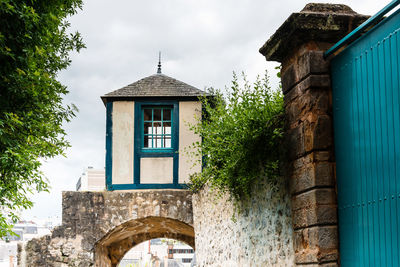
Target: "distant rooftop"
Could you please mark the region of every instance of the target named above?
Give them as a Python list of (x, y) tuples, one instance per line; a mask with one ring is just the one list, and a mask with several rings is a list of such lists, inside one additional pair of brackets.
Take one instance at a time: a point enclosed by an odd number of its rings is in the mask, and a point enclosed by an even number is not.
[(185, 83), (160, 73), (158, 73), (139, 80), (120, 89), (111, 92), (101, 97), (104, 103), (110, 98), (151, 97), (195, 97), (207, 94), (203, 91)]

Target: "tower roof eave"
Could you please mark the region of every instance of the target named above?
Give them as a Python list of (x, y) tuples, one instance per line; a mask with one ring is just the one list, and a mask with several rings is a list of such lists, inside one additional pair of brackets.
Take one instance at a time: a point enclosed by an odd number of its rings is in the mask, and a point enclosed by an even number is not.
[(125, 98), (148, 97), (196, 97), (209, 95), (207, 93), (197, 88), (163, 74), (155, 74), (150, 76), (146, 77), (126, 86), (106, 94), (101, 97), (104, 103), (107, 102), (107, 99), (114, 98)]

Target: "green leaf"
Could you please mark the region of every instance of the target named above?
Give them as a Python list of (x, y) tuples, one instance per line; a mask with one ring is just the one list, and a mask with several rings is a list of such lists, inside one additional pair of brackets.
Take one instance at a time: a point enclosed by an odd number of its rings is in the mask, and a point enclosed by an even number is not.
[(195, 192), (199, 191), (207, 182), (213, 188), (223, 192), (228, 192), (236, 203), (247, 200), (250, 195), (254, 182), (267, 175), (270, 180), (279, 177), (279, 161), (282, 149), (283, 129), (283, 98), (281, 90), (270, 90), (267, 73), (263, 79), (258, 78), (252, 85), (247, 79), (243, 72), (241, 82), (234, 72), (231, 87), (225, 94), (221, 91), (212, 88), (208, 89), (210, 97), (202, 97), (203, 115), (203, 120), (197, 124), (191, 125), (192, 130), (202, 137), (202, 141), (191, 145), (197, 149), (197, 154), (203, 155), (202, 172), (192, 176), (190, 188)]
[(33, 203), (28, 199), (27, 194), (49, 190), (48, 181), (39, 170), (43, 158), (49, 158), (61, 155), (68, 145), (62, 123), (70, 121), (77, 111), (74, 106), (64, 106), (62, 102), (63, 97), (68, 91), (56, 78), (59, 71), (67, 68), (70, 63), (69, 54), (84, 47), (82, 39), (78, 33), (72, 36), (67, 33), (68, 23), (65, 18), (76, 13), (76, 9), (82, 7), (82, 0), (34, 1), (9, 1), (0, 2), (0, 112), (0, 238), (12, 232), (12, 223), (18, 220), (20, 209), (32, 208)]

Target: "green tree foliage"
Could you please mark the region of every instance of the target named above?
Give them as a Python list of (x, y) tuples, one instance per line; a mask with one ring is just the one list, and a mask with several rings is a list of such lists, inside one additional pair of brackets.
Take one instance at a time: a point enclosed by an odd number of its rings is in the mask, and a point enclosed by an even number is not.
[(10, 223), (18, 220), (18, 210), (31, 208), (33, 203), (28, 198), (29, 193), (48, 191), (48, 183), (39, 169), (41, 165), (41, 160), (62, 154), (65, 149), (69, 145), (65, 138), (65, 133), (62, 127), (63, 122), (68, 121), (73, 117), (76, 110), (74, 106), (64, 106), (61, 99), (68, 91), (57, 79), (57, 73), (67, 67), (70, 63), (69, 52), (85, 47), (78, 32), (73, 34), (67, 32), (69, 25), (66, 19), (82, 7), (82, 0), (56, 0), (52, 1), (34, 0), (0, 0), (0, 206), (0, 237), (12, 232)]
[(235, 73), (231, 87), (225, 98), (220, 90), (211, 89), (209, 93), (214, 97), (202, 97), (203, 113), (203, 118), (199, 124), (193, 126), (193, 130), (202, 137), (202, 142), (194, 144), (196, 148), (196, 153), (203, 156), (203, 170), (191, 178), (191, 187), (195, 192), (208, 182), (212, 188), (217, 189), (221, 192), (229, 192), (232, 198), (237, 201), (248, 199), (255, 181), (265, 176), (269, 179), (275, 179), (279, 174), (279, 162), (283, 135), (284, 111), (281, 90), (272, 90), (269, 85), (267, 73), (263, 79), (258, 78), (254, 84), (250, 84), (243, 73), (243, 82), (239, 82)]

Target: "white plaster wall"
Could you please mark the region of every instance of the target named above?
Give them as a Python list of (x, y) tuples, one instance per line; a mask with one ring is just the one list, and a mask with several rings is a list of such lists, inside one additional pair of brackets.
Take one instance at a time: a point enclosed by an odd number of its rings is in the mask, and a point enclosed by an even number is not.
[(193, 209), (195, 236), (197, 267), (254, 267), (283, 266), (287, 267), (294, 266), (293, 230), (291, 220), (290, 197), (283, 178), (271, 184), (264, 180), (257, 182), (254, 186), (253, 195), (241, 213), (236, 213), (234, 207), (227, 194), (219, 198), (209, 188), (205, 188), (193, 196)]
[(133, 163), (134, 141), (134, 101), (113, 101), (112, 124), (112, 184), (133, 184)]
[(160, 157), (158, 158), (141, 158), (140, 163), (140, 183), (143, 184), (155, 183), (158, 184), (169, 183), (173, 183), (173, 157)]
[(179, 183), (188, 183), (190, 174), (196, 173), (201, 171), (201, 156), (195, 156), (192, 154), (195, 150), (188, 148), (195, 142), (201, 142), (200, 136), (195, 134), (191, 129), (190, 131), (190, 125), (196, 124), (201, 117), (201, 102), (197, 101), (180, 101), (179, 104)]

